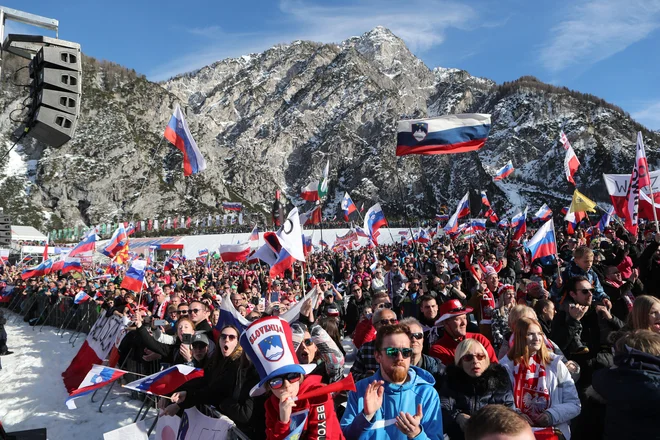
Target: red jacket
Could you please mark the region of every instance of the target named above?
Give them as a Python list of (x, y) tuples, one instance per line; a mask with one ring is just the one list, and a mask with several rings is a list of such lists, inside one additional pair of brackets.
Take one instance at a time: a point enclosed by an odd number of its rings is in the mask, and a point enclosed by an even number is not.
[[(332, 395), (328, 394), (313, 399), (298, 401), (291, 413), (295, 413), (301, 411), (310, 410), (300, 440), (345, 440), (335, 411)], [(290, 434), (289, 423), (285, 424), (279, 420), (279, 399), (272, 394), (265, 403), (266, 416), (266, 436), (268, 440), (283, 440)], [(305, 377), (300, 386), (298, 395), (325, 386), (321, 381), (321, 376), (310, 375)]]
[(466, 338), (474, 339), (480, 342), (485, 348), (488, 353), (491, 363), (498, 363), (498, 359), (494, 350), (489, 340), (484, 335), (477, 333), (466, 333), (466, 336), (460, 340), (456, 341), (445, 331), (443, 337), (437, 340), (431, 347), (429, 351), (429, 356), (440, 359), (444, 365), (454, 365), (454, 359), (456, 348), (461, 341)]

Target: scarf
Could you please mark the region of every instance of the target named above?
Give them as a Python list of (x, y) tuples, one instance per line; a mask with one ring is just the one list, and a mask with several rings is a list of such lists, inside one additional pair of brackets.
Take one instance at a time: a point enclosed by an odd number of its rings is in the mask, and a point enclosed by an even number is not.
[(519, 410), (534, 420), (550, 406), (550, 397), (545, 366), (539, 362), (538, 353), (530, 358), (527, 365), (520, 363), (514, 367), (514, 403)]
[(492, 315), (495, 308), (495, 302), (493, 294), (490, 290), (486, 288), (483, 293), (480, 299), (479, 306), (480, 306), (481, 318), (479, 324), (484, 325), (488, 325), (492, 323)]

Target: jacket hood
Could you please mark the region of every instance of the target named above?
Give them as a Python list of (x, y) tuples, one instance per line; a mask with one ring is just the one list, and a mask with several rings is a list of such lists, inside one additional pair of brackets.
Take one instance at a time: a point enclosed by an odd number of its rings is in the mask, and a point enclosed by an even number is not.
[(408, 373), (409, 380), (401, 385), (391, 383), (386, 381), (381, 374), (381, 369), (379, 368), (372, 378), (375, 380), (383, 380), (384, 382), (385, 393), (392, 394), (400, 393), (422, 385), (428, 385), (432, 386), (435, 384), (435, 380), (431, 374), (424, 370), (414, 366), (410, 366)]
[(460, 367), (455, 365), (451, 365), (447, 367), (447, 379), (446, 383), (451, 387), (468, 395), (471, 395), (475, 393), (482, 394), (490, 390), (493, 391), (511, 386), (507, 370), (499, 364), (491, 364), (480, 377), (475, 378), (470, 376)]
[(618, 367), (627, 368), (634, 370), (641, 370), (652, 371), (660, 374), (660, 357), (655, 356), (635, 349), (629, 348), (628, 352), (623, 354), (619, 354), (614, 357), (614, 362)]

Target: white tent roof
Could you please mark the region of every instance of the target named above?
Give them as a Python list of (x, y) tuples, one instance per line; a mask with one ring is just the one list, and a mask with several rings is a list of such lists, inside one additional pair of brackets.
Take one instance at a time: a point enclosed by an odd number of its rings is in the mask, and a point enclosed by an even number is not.
[(30, 240), (31, 241), (45, 241), (47, 238), (47, 236), (43, 234), (33, 227), (29, 226), (25, 226), (11, 225), (12, 241)]

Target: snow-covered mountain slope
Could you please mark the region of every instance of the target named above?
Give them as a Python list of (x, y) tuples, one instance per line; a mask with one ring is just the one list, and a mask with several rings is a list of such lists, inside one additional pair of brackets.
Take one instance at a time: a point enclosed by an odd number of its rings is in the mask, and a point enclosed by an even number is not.
[[(319, 176), (328, 157), (331, 163), (329, 198), (324, 211), (331, 216), (338, 211), (343, 191), (349, 191), (357, 204), (381, 202), (388, 216), (402, 216), (401, 197), (413, 216), (432, 216), (443, 203), (451, 206), (468, 190), (486, 189), (501, 215), (528, 203), (531, 210), (545, 202), (558, 209), (573, 191), (563, 177), (563, 150), (557, 140), (563, 126), (582, 164), (575, 181), (586, 194), (604, 202), (607, 198), (601, 176), (602, 172), (630, 172), (636, 132), (643, 129), (651, 167), (657, 167), (659, 136), (643, 128), (622, 111), (600, 99), (544, 84), (528, 76), (501, 86), (458, 69), (429, 68), (409, 51), (402, 40), (383, 27), (334, 45), (300, 41), (274, 47), (262, 53), (225, 60), (156, 85), (113, 64), (85, 59), (83, 111), (75, 139), (57, 150), (27, 140), (0, 167), (0, 203), (24, 223), (55, 228), (62, 220), (68, 225), (135, 218), (151, 218), (176, 214), (205, 216), (219, 212), (221, 200), (240, 200), (252, 211), (269, 209), (275, 190), (279, 188), (298, 205), (300, 188)], [(479, 152), (457, 155), (395, 158), (396, 120), (464, 112), (492, 113), (493, 128), (486, 146)], [(185, 107), (189, 126), (208, 163), (208, 170), (191, 178), (183, 178), (181, 155), (161, 138), (176, 101)], [(20, 106), (19, 90), (9, 87), (0, 97), (1, 148), (11, 146), (9, 112)], [(504, 183), (493, 183), (491, 175), (510, 159), (518, 171)], [(137, 198), (144, 183), (143, 196)]]

